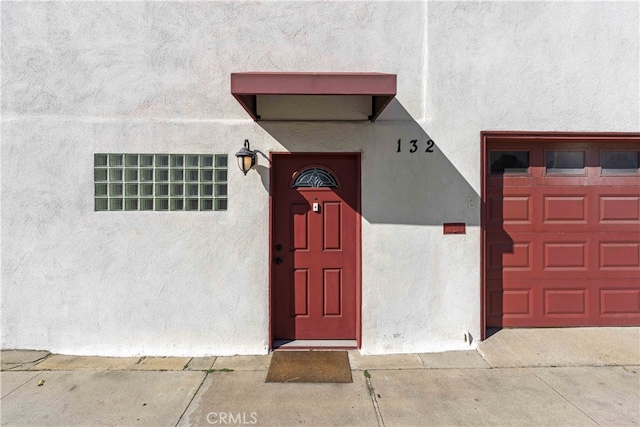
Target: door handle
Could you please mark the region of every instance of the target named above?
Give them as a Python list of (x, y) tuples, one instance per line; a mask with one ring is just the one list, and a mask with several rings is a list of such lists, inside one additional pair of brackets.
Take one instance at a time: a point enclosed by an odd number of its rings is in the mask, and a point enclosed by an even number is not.
[(281, 257), (277, 257), (275, 261), (276, 265), (281, 265), (283, 263), (283, 259)]

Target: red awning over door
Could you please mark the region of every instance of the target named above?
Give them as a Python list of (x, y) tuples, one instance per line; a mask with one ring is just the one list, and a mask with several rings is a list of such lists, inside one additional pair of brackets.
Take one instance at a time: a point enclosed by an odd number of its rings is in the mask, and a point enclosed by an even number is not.
[[(396, 75), (381, 73), (318, 73), (284, 72), (244, 72), (246, 73), (231, 73), (231, 93), (254, 120), (368, 120), (375, 121), (382, 111), (396, 95)], [(335, 116), (328, 115), (327, 111), (331, 111)]]

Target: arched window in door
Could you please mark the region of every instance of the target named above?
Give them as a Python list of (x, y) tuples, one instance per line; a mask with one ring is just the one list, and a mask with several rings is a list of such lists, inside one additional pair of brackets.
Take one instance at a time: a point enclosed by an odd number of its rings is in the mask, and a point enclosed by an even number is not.
[(313, 188), (327, 187), (328, 188), (337, 188), (338, 186), (337, 181), (331, 173), (324, 169), (317, 167), (312, 167), (301, 172), (295, 179), (292, 188), (308, 187)]

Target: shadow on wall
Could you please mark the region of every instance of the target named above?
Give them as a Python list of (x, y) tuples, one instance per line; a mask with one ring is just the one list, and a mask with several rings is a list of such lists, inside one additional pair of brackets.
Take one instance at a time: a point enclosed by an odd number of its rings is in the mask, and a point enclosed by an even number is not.
[[(290, 152), (362, 152), (361, 180), (362, 190), (362, 216), (371, 224), (441, 225), (450, 222), (461, 222), (475, 227), (480, 224), (480, 197), (462, 175), (440, 149), (447, 141), (434, 141), (395, 98), (377, 122), (279, 122), (260, 121), (260, 126)], [(260, 167), (259, 171), (264, 185), (269, 172)], [(470, 142), (479, 145), (478, 140)]]

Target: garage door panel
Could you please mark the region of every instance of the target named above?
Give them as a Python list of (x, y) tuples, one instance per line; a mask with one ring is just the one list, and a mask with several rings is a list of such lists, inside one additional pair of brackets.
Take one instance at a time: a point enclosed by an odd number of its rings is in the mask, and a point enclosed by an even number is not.
[(574, 195), (568, 196), (562, 195), (543, 195), (544, 208), (543, 221), (546, 224), (577, 224), (582, 225), (587, 223), (587, 204), (588, 200), (586, 194), (582, 195)]
[(603, 224), (614, 224), (618, 223), (627, 224), (640, 224), (640, 196), (632, 195), (600, 195), (599, 200), (599, 221)]
[(488, 211), (488, 219), (490, 223), (499, 225), (506, 224), (531, 225), (532, 212), (531, 211), (530, 195), (511, 195), (507, 196), (499, 195), (489, 196)]
[(534, 318), (533, 307), (535, 306), (534, 285), (531, 281), (522, 281), (511, 284), (510, 289), (502, 289), (502, 280), (487, 280), (487, 325), (493, 327), (503, 326), (503, 319), (513, 319), (517, 322), (531, 322)]
[(545, 272), (560, 271), (583, 272), (588, 269), (588, 259), (589, 245), (587, 241), (552, 241), (543, 242), (544, 262), (542, 268)]
[(588, 317), (588, 306), (589, 290), (586, 288), (569, 288), (565, 286), (555, 287), (551, 287), (545, 286), (543, 292), (544, 317)]
[(486, 201), (486, 215), (487, 213), (486, 228), (489, 231), (502, 231), (504, 227), (525, 231), (530, 230), (533, 225), (533, 219), (537, 216), (533, 209), (537, 204), (532, 195), (530, 188), (522, 187), (513, 188), (509, 187), (510, 190), (508, 194), (503, 193), (502, 188), (494, 188), (492, 192), (488, 193)]
[(497, 241), (490, 244), (488, 250), (488, 271), (501, 273), (514, 271), (519, 272), (531, 272), (533, 263), (532, 256), (531, 243), (526, 241), (513, 242)]
[[(640, 272), (640, 242), (626, 241), (601, 241), (599, 244), (599, 262), (598, 264), (600, 271), (633, 271)], [(640, 282), (640, 273), (638, 279)]]
[[(533, 306), (532, 295), (532, 291), (527, 289), (521, 290), (504, 290), (496, 289), (490, 291), (489, 306), (489, 314), (501, 317), (504, 315), (510, 316), (531, 317), (531, 307)], [(503, 304), (505, 308), (503, 310)]]
[(637, 285), (624, 288), (612, 288), (600, 289), (599, 301), (600, 315), (604, 317), (610, 317), (615, 318), (619, 317), (628, 318), (640, 318), (640, 290)]
[[(538, 140), (533, 141), (522, 135), (510, 143), (487, 140), (488, 159), (493, 149), (508, 152), (528, 152), (530, 161), (528, 169), (505, 171), (502, 176), (491, 175), (489, 169), (485, 181), (484, 238), (486, 322), (488, 326), (549, 326), (640, 325), (640, 168), (623, 168), (617, 163), (600, 165), (601, 158), (610, 159), (612, 155), (601, 156), (601, 151), (612, 152), (618, 150), (638, 152), (638, 136), (612, 144), (608, 141), (587, 140), (563, 142)], [(582, 168), (563, 163), (562, 157), (580, 150), (585, 161)]]

